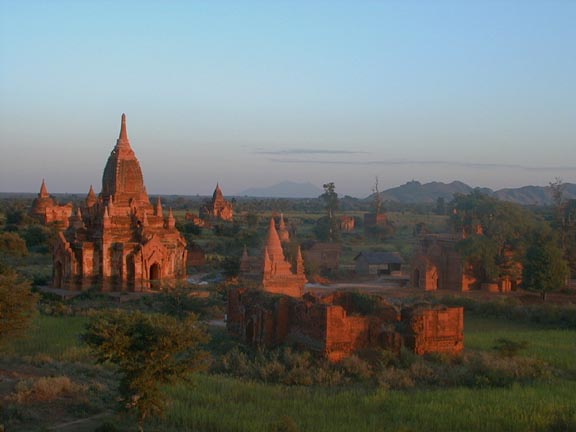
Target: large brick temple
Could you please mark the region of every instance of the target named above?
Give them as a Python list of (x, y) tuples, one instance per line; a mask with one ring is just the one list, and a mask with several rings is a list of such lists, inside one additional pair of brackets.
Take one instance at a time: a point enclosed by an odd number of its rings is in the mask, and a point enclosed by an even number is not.
[(125, 115), (123, 113), (119, 138), (107, 161), (102, 178), (102, 189), (98, 197), (91, 187), (83, 205), (78, 207), (70, 218), (68, 229), (59, 233), (53, 253), (53, 286), (57, 288), (82, 289), (97, 287), (103, 290), (115, 290), (142, 291), (171, 285), (186, 277), (186, 242), (175, 226), (175, 220), (171, 210), (165, 216), (160, 199), (152, 206), (145, 187), (141, 168), (128, 138)]

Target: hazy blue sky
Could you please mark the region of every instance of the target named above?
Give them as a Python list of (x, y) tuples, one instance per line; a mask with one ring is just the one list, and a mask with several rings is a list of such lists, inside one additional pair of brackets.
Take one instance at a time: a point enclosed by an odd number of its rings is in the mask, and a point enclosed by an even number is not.
[(44, 176), (51, 192), (86, 192), (92, 183), (99, 192), (103, 168), (118, 135), (122, 111), (127, 113), (129, 138), (142, 166), (149, 193), (208, 194), (219, 180), (226, 195), (254, 186), (268, 186), (282, 180), (309, 181), (319, 186), (333, 180), (339, 193), (366, 197), (378, 175), (381, 190), (415, 179), (424, 182), (461, 180), (473, 186), (497, 188), (531, 184), (545, 185), (556, 177), (576, 183), (576, 0), (420, 1), (163, 1), (0, 1), (0, 191), (37, 192)]

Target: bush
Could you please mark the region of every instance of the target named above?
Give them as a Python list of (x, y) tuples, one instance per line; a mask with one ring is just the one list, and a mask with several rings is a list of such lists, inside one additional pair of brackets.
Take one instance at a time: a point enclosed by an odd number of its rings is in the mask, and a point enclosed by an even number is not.
[(495, 341), (493, 348), (500, 356), (508, 358), (514, 357), (522, 350), (526, 349), (528, 343), (525, 341), (521, 341), (519, 342), (504, 338), (500, 338)]
[(408, 370), (401, 369), (394, 367), (383, 369), (377, 376), (377, 381), (380, 386), (386, 389), (406, 389), (413, 388), (415, 384), (414, 380)]
[(16, 384), (15, 393), (9, 398), (18, 403), (23, 403), (35, 401), (49, 402), (63, 395), (71, 395), (80, 393), (85, 391), (85, 387), (75, 383), (67, 376), (61, 376), (57, 377), (42, 377), (38, 379), (28, 379), (21, 381)]
[(369, 364), (365, 361), (355, 355), (353, 355), (342, 360), (339, 364), (346, 376), (347, 376), (361, 380), (365, 380), (369, 379), (372, 375), (372, 371)]

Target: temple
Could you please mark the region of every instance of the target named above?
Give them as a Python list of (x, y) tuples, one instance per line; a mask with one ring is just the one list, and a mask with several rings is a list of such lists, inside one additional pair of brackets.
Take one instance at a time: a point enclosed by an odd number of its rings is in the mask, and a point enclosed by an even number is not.
[(199, 214), (200, 218), (209, 220), (211, 219), (227, 221), (233, 221), (233, 206), (229, 201), (225, 200), (220, 187), (218, 183), (213, 193), (212, 199), (204, 206), (200, 210)]
[(245, 248), (240, 264), (240, 273), (239, 278), (242, 282), (246, 283), (266, 292), (278, 294), (284, 294), (293, 297), (299, 297), (303, 295), (306, 278), (304, 272), (304, 265), (301, 253), (298, 247), (295, 258), (292, 263), (288, 262), (284, 254), (280, 237), (276, 228), (274, 218), (271, 218), (270, 222), (265, 246), (262, 255), (258, 257), (250, 257)]
[(350, 292), (331, 292), (321, 289), (319, 294), (304, 291), (306, 280), (300, 247), (296, 250), (294, 262), (289, 263), (284, 254), (280, 237), (272, 217), (262, 256), (250, 257), (245, 247), (240, 263), (239, 286), (230, 288), (228, 292), (227, 325), (228, 331), (251, 345), (267, 347), (289, 344), (316, 352), (331, 361), (338, 361), (358, 351), (369, 349), (386, 349), (398, 353), (403, 347), (420, 355), (433, 352), (457, 354), (463, 350), (463, 308), (457, 308), (427, 305), (401, 307), (390, 303), (381, 298)]
[(44, 225), (54, 225), (61, 229), (67, 228), (70, 216), (72, 215), (73, 209), (73, 205), (69, 203), (65, 205), (59, 205), (55, 199), (49, 193), (44, 179), (43, 178), (40, 191), (34, 200), (30, 211), (30, 215)]
[(166, 216), (159, 197), (156, 203), (152, 205), (146, 190), (140, 165), (131, 146), (127, 133), (126, 117), (123, 113), (119, 138), (107, 161), (103, 174), (101, 192), (98, 197), (91, 186), (83, 205), (79, 206), (69, 220), (69, 228), (59, 233), (53, 253), (53, 286), (57, 288), (82, 289), (93, 287), (104, 290), (141, 291), (172, 285), (186, 276), (186, 242), (175, 226), (175, 220), (171, 208)]

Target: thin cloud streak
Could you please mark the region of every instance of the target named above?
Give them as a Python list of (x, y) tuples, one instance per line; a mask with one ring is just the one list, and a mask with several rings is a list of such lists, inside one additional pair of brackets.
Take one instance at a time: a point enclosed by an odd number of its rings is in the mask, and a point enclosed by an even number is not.
[(276, 155), (294, 155), (303, 154), (307, 155), (314, 154), (367, 154), (369, 152), (361, 151), (333, 150), (327, 149), (288, 149), (284, 150), (256, 150), (253, 152), (257, 154)]
[(335, 165), (380, 166), (407, 166), (411, 165), (434, 166), (444, 166), (470, 168), (483, 169), (503, 168), (524, 170), (529, 171), (555, 171), (574, 170), (575, 166), (530, 166), (518, 164), (492, 163), (463, 162), (461, 161), (397, 161), (391, 160), (361, 161), (325, 160), (315, 160), (268, 158), (269, 161), (278, 163), (301, 164)]

